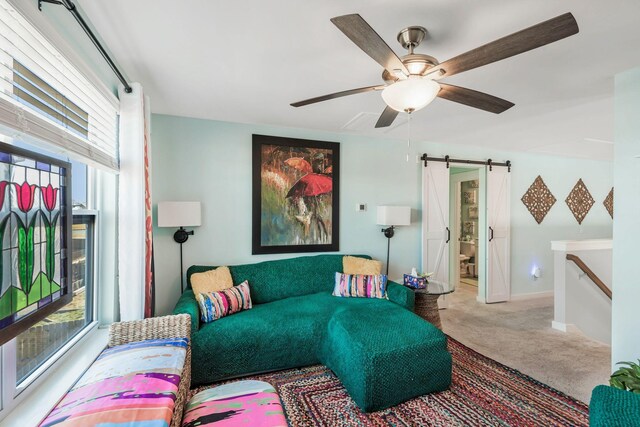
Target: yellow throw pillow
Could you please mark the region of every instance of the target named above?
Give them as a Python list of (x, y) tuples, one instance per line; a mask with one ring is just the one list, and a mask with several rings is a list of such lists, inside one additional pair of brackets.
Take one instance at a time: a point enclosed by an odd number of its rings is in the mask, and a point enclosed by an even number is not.
[(380, 261), (374, 260), (369, 260), (364, 258), (349, 256), (343, 256), (343, 273), (349, 275), (381, 275), (382, 264)]
[(229, 268), (225, 266), (215, 269), (200, 273), (195, 273), (191, 275), (191, 285), (195, 295), (213, 292), (218, 292), (233, 287), (233, 280)]

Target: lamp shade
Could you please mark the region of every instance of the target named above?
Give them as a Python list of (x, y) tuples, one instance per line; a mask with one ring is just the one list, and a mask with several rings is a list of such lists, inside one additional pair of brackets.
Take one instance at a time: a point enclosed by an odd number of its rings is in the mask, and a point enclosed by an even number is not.
[(382, 93), (382, 97), (386, 104), (393, 109), (400, 112), (411, 111), (416, 111), (422, 109), (434, 100), (440, 90), (440, 85), (436, 82), (430, 79), (417, 76), (409, 76), (407, 79), (398, 81), (386, 87)]
[(377, 224), (387, 226), (399, 226), (410, 225), (411, 209), (409, 206), (377, 206)]
[(158, 227), (176, 227), (197, 226), (201, 225), (201, 202), (158, 202)]

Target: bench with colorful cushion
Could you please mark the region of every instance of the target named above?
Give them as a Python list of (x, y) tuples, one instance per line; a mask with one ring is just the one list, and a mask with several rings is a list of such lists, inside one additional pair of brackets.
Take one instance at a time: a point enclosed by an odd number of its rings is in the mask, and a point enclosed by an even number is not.
[(243, 426), (260, 427), (287, 427), (287, 423), (279, 396), (273, 386), (263, 381), (246, 380), (234, 382), (204, 390), (193, 396), (186, 407), (182, 427), (202, 427), (206, 426), (225, 427)]
[(184, 402), (190, 383), (190, 351), (189, 334), (190, 324), (188, 316), (169, 316), (134, 322), (123, 322), (112, 326), (109, 345), (39, 426), (46, 427), (81, 427), (114, 425), (143, 426), (179, 426)]

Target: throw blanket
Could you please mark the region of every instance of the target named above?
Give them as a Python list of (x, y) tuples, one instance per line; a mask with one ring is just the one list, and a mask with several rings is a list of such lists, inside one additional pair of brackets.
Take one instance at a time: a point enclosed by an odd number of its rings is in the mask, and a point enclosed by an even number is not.
[(186, 356), (187, 338), (168, 339), (148, 340), (126, 344), (106, 349), (41, 424), (40, 427), (82, 427), (114, 425), (132, 427), (169, 427)]

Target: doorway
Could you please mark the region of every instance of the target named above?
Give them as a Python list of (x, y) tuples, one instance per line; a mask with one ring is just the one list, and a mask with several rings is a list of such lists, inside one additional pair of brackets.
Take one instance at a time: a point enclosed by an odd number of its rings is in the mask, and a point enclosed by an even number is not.
[(486, 246), (486, 233), (482, 233), (482, 239), (480, 239), (481, 224), (485, 224), (485, 187), (480, 185), (480, 172), (484, 167), (474, 167), (452, 166), (449, 169), (450, 178), (449, 191), (451, 235), (449, 275), (456, 288), (467, 287), (476, 294), (478, 300), (484, 301), (485, 275), (486, 270), (484, 253)]
[[(460, 286), (461, 276), (469, 275), (477, 281), (477, 300), (484, 303), (504, 302), (510, 300), (510, 165), (494, 165), (471, 161), (464, 163), (453, 160), (430, 158), (423, 168), (423, 220), (422, 265), (423, 271), (431, 273), (433, 280)], [(468, 184), (467, 199), (465, 204), (462, 182), (477, 181), (477, 184)], [(463, 209), (467, 218), (478, 216), (472, 221), (462, 221)], [(465, 233), (464, 222), (476, 223), (468, 228)], [(468, 256), (461, 258), (462, 248)]]

